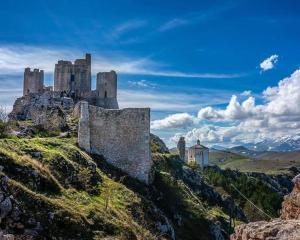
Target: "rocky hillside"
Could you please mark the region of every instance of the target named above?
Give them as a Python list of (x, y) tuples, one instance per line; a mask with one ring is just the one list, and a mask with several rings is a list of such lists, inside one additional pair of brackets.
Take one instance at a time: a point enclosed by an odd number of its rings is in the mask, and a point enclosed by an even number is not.
[(300, 235), (300, 174), (293, 179), (295, 185), (293, 190), (290, 194), (286, 196), (282, 206), (282, 213), (280, 218), (267, 222), (262, 221), (258, 222), (254, 222), (247, 224), (243, 224), (237, 227), (235, 234), (231, 235), (231, 240), (245, 240), (243, 239), (252, 240), (263, 240), (267, 239), (290, 240), (295, 240), (299, 239)]
[[(155, 161), (155, 181), (151, 186), (147, 186), (131, 178), (109, 165), (100, 157), (88, 155), (77, 147), (75, 138), (46, 137), (42, 138), (36, 137), (28, 139), (12, 137), (0, 139), (0, 172), (1, 177), (0, 186), (1, 234), (8, 238), (13, 235), (15, 239), (175, 239), (204, 239), (224, 239), (227, 235), (227, 203), (223, 202), (221, 196), (205, 183), (203, 179), (190, 168), (182, 168), (182, 163), (178, 161), (177, 156), (157, 153), (153, 157)], [(203, 234), (199, 237), (199, 228)]]
[[(260, 176), (252, 176), (234, 171), (210, 167), (203, 171), (195, 166), (188, 166), (183, 163), (176, 154), (170, 154), (163, 142), (157, 137), (152, 135), (151, 143), (152, 157), (154, 161), (153, 174), (153, 183), (148, 186), (130, 177), (117, 169), (106, 163), (105, 159), (87, 154), (77, 147), (75, 135), (76, 129), (76, 120), (73, 127), (68, 127), (68, 132), (48, 132), (35, 127), (28, 122), (14, 123), (22, 132), (16, 130), (12, 131), (15, 135), (5, 134), (0, 135), (0, 239), (131, 239), (177, 239), (181, 240), (208, 239), (227, 239), (232, 232), (234, 224), (229, 223), (230, 216), (234, 218), (234, 223), (239, 224), (253, 219), (245, 202), (234, 191), (225, 187), (227, 182), (233, 183), (243, 191), (247, 192), (254, 202), (260, 205), (264, 210), (272, 212), (276, 216), (276, 212), (280, 207), (282, 193), (274, 188), (270, 182)], [(247, 190), (242, 188), (244, 182), (251, 185)], [(264, 198), (257, 198), (259, 194)]]

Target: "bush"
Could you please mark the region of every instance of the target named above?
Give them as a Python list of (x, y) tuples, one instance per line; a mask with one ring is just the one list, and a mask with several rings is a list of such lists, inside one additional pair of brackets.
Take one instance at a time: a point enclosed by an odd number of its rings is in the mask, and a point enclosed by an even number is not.
[(0, 121), (0, 138), (4, 138), (8, 136), (7, 135), (8, 123), (1, 120)]

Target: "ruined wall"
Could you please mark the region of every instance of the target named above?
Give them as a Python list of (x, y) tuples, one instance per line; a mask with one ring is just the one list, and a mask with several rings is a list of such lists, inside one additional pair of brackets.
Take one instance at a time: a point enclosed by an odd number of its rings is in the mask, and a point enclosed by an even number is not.
[(95, 101), (94, 105), (109, 109), (118, 109), (117, 94), (117, 75), (115, 71), (112, 71), (108, 72), (99, 72), (97, 75), (97, 83), (96, 87), (97, 97), (96, 96)]
[(131, 176), (147, 183), (149, 183), (152, 163), (150, 152), (150, 108), (131, 108), (119, 110), (105, 109), (89, 105), (84, 101), (81, 105), (81, 109), (79, 125), (78, 138), (79, 146), (91, 153), (102, 155), (105, 157), (108, 162), (126, 172)]
[(54, 91), (62, 92), (63, 91), (68, 92), (66, 93), (73, 92), (79, 96), (81, 92), (86, 92), (91, 91), (91, 55), (87, 53), (85, 59), (76, 59), (74, 63), (67, 61), (59, 61), (55, 64), (54, 83)]
[(115, 71), (111, 71), (109, 72), (99, 72), (97, 75), (97, 84), (96, 88), (99, 93), (99, 95), (98, 96), (102, 98), (116, 98), (117, 96), (117, 75)]
[(57, 62), (59, 63), (55, 64), (54, 81), (54, 91), (56, 91), (60, 92), (65, 91), (67, 92), (71, 90), (71, 79), (73, 68), (73, 66), (71, 62), (69, 61), (59, 61)]
[(74, 74), (74, 85), (72, 91), (73, 89), (75, 93), (78, 94), (81, 92), (86, 92), (91, 91), (91, 55), (87, 53), (85, 59), (79, 59), (75, 60), (74, 65), (73, 76)]
[(29, 95), (30, 94), (41, 93), (43, 92), (44, 80), (44, 72), (43, 70), (35, 69), (32, 71), (31, 72), (30, 68), (26, 68), (24, 72), (24, 81), (23, 92), (23, 96)]

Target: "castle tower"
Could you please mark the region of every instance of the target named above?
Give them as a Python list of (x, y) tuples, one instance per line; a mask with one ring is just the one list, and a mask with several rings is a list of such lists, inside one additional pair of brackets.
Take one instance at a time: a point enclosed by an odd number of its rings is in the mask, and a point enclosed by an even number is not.
[[(99, 102), (96, 104), (105, 108), (115, 109), (118, 109), (117, 94), (117, 75), (115, 71), (112, 71), (108, 72), (99, 72), (97, 75), (97, 83), (96, 88), (98, 96)], [(99, 103), (102, 102), (104, 103)]]
[(73, 75), (73, 66), (71, 61), (66, 61), (60, 60), (56, 65), (55, 63), (54, 80), (54, 91), (63, 92), (63, 91), (67, 92), (67, 93), (71, 91), (73, 80), (72, 73)]
[(72, 87), (72, 89), (78, 97), (81, 93), (92, 91), (91, 90), (91, 54), (86, 54), (85, 59), (76, 59), (74, 63), (74, 73), (73, 71), (74, 79), (74, 84)]
[(23, 95), (23, 97), (32, 93), (41, 93), (43, 92), (44, 82), (44, 72), (43, 70), (35, 69), (32, 72), (30, 68), (25, 68), (24, 75)]
[(185, 161), (185, 148), (186, 142), (185, 144), (185, 139), (184, 137), (180, 137), (180, 138), (177, 144), (177, 148), (179, 153), (180, 159), (183, 161)]
[(91, 91), (91, 54), (86, 54), (85, 59), (76, 59), (74, 64), (70, 61), (65, 61), (61, 60), (55, 65), (54, 84), (54, 91), (57, 91), (61, 92), (65, 91), (67, 93), (72, 94), (76, 97), (80, 97), (82, 93)]

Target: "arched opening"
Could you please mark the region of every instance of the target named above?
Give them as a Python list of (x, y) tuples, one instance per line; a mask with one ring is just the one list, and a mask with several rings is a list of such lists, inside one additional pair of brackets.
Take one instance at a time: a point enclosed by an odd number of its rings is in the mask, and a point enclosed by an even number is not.
[(103, 97), (107, 98), (107, 91), (105, 91), (105, 96)]

